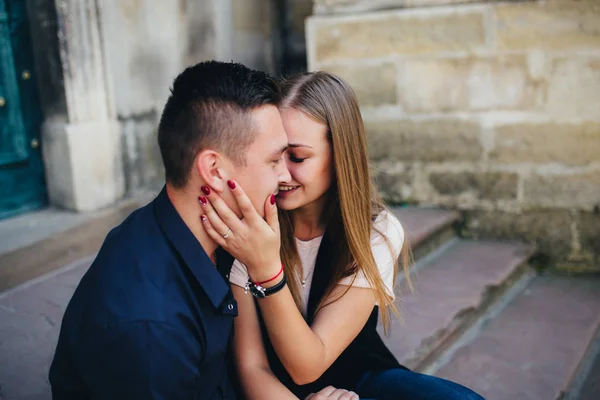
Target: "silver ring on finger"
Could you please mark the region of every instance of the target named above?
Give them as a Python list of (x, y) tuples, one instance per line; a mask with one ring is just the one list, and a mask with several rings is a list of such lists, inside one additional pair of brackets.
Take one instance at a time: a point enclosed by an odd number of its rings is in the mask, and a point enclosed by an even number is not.
[(227, 239), (230, 235), (232, 232), (230, 228), (227, 233), (224, 235), (223, 236), (224, 239)]

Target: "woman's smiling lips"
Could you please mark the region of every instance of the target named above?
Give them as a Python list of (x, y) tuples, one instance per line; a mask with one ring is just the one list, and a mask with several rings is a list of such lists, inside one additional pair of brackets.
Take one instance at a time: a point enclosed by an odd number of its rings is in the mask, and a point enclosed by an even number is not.
[(299, 187), (299, 186), (292, 187), (286, 186), (280, 186), (279, 189), (277, 197), (284, 197), (289, 195), (296, 191)]

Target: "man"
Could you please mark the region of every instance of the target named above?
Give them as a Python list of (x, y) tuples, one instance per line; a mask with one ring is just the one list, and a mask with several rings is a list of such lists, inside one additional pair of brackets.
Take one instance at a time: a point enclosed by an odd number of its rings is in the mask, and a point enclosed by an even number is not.
[(75, 291), (64, 316), (56, 352), (50, 370), (50, 381), (54, 399), (234, 399), (228, 358), (233, 319), (237, 314), (237, 307), (227, 283), (232, 260), (203, 230), (199, 200), (207, 188), (218, 192), (241, 217), (236, 203), (227, 187), (235, 180), (245, 188), (254, 207), (263, 215), (270, 196), (276, 193), (279, 184), (289, 180), (289, 174), (282, 159), (287, 140), (277, 108), (280, 97), (278, 86), (268, 75), (237, 64), (210, 61), (188, 68), (176, 78), (159, 125), (158, 139), (166, 174), (166, 186), (154, 201), (131, 214), (124, 222), (109, 233), (95, 260)]

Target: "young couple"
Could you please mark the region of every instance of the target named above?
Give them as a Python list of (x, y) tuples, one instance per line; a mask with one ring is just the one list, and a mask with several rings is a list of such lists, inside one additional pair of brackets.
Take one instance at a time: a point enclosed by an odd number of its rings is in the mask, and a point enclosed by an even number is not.
[(235, 64), (210, 61), (189, 68), (177, 77), (159, 124), (159, 143), (166, 173), (166, 186), (154, 201), (135, 212), (109, 233), (96, 259), (77, 287), (66, 311), (49, 377), (54, 399), (231, 399), (360, 399), (483, 399), (474, 392), (456, 383), (410, 371), (400, 365), (384, 345), (376, 330), (378, 312), (387, 326), (394, 303), (394, 282), (398, 260), (405, 255), (403, 227), (378, 199), (371, 184), (363, 123), (355, 96), (347, 84), (333, 75), (318, 72), (298, 75), (279, 84), (266, 74)]

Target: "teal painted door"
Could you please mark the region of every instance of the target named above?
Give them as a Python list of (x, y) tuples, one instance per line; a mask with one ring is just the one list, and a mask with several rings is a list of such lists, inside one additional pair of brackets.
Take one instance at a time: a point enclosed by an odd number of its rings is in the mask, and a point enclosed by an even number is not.
[(33, 62), (25, 0), (0, 0), (0, 219), (42, 207), (47, 204), (44, 173), (41, 155), (40, 133), (41, 115), (35, 79), (33, 75)]

